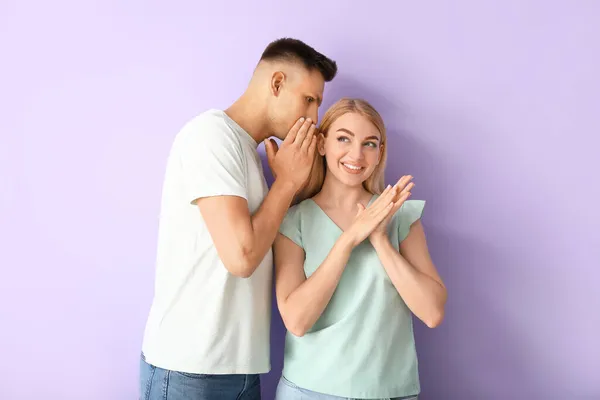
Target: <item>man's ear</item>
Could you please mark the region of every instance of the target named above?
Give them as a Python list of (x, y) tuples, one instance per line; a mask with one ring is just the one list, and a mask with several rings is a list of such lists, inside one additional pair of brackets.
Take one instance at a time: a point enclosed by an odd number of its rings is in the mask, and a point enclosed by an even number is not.
[(279, 96), (280, 93), (285, 81), (286, 77), (284, 73), (280, 71), (275, 71), (277, 72), (274, 72), (271, 79), (270, 86), (271, 91), (274, 96)]
[(325, 142), (325, 137), (323, 133), (321, 132), (319, 132), (317, 139), (318, 140), (317, 145), (318, 153), (322, 156), (326, 155), (325, 154), (325, 148), (324, 150)]

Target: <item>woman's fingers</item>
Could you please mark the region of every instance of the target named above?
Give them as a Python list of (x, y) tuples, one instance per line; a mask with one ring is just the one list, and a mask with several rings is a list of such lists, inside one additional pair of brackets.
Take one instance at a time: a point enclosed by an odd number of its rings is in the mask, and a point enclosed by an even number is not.
[(371, 205), (368, 209), (371, 213), (378, 213), (382, 209), (387, 206), (387, 204), (391, 202), (391, 200), (396, 193), (396, 188), (390, 185), (389, 184), (386, 188), (379, 196)]
[(381, 213), (380, 211), (380, 215), (383, 215), (382, 220), (389, 216), (390, 216), (396, 213), (407, 199), (410, 197), (411, 193), (407, 191), (399, 195), (398, 199), (390, 203), (390, 205), (389, 209), (384, 209)]
[(410, 175), (406, 175), (401, 177), (395, 185), (388, 185), (375, 201), (366, 209), (367, 213), (361, 213), (363, 218), (369, 218), (374, 225), (380, 223), (390, 214), (394, 214), (411, 195), (411, 191), (415, 184), (410, 181), (414, 178)]
[(398, 182), (393, 186), (398, 189), (398, 193), (402, 193), (406, 190), (410, 190), (414, 185), (415, 184), (411, 182), (413, 178), (411, 175), (406, 175), (402, 177), (398, 180)]

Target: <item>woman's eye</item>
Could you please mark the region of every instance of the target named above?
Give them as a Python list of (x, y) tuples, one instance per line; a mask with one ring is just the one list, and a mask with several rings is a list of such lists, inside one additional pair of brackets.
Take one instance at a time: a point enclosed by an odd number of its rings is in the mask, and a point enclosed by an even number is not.
[(349, 139), (347, 137), (341, 136), (340, 138), (339, 136), (337, 140), (340, 142), (347, 142)]
[(365, 145), (375, 148), (377, 148), (377, 144), (373, 142), (368, 142), (366, 143), (365, 144)]

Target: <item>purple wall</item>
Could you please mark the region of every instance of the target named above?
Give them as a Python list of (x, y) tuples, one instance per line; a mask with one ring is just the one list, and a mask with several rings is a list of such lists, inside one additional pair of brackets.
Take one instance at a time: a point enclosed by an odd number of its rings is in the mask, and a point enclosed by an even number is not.
[[(340, 76), (327, 90), (324, 109), (342, 95), (365, 96), (383, 113), (390, 130), (390, 180), (406, 172), (415, 175), (415, 197), (428, 200), (425, 224), (434, 258), (450, 292), (445, 323), (437, 330), (416, 329), (424, 399), (600, 399), (600, 236), (599, 187), (600, 81), (600, 4), (590, 1), (489, 2), (469, 1), (439, 2), (435, 7), (414, 1), (381, 8), (348, 1), (278, 3), (262, 6), (243, 1), (204, 5), (192, 0), (170, 3), (153, 1), (35, 2), (3, 0), (0, 6), (0, 173), (0, 267), (0, 399), (132, 399), (136, 397), (138, 358), (144, 325), (151, 299), (160, 191), (167, 153), (174, 135), (186, 120), (205, 108), (226, 107), (242, 92), (263, 47), (272, 39), (286, 35), (300, 37), (339, 61)], [(276, 316), (273, 328), (273, 372), (264, 379), (266, 399), (271, 398), (281, 365), (283, 325)]]

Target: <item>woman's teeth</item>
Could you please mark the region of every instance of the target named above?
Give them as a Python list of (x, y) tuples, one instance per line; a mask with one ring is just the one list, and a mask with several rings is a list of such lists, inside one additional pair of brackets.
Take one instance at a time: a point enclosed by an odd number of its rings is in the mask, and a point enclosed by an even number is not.
[(342, 163), (343, 166), (352, 172), (360, 172), (363, 168), (363, 167), (350, 164), (346, 163)]

